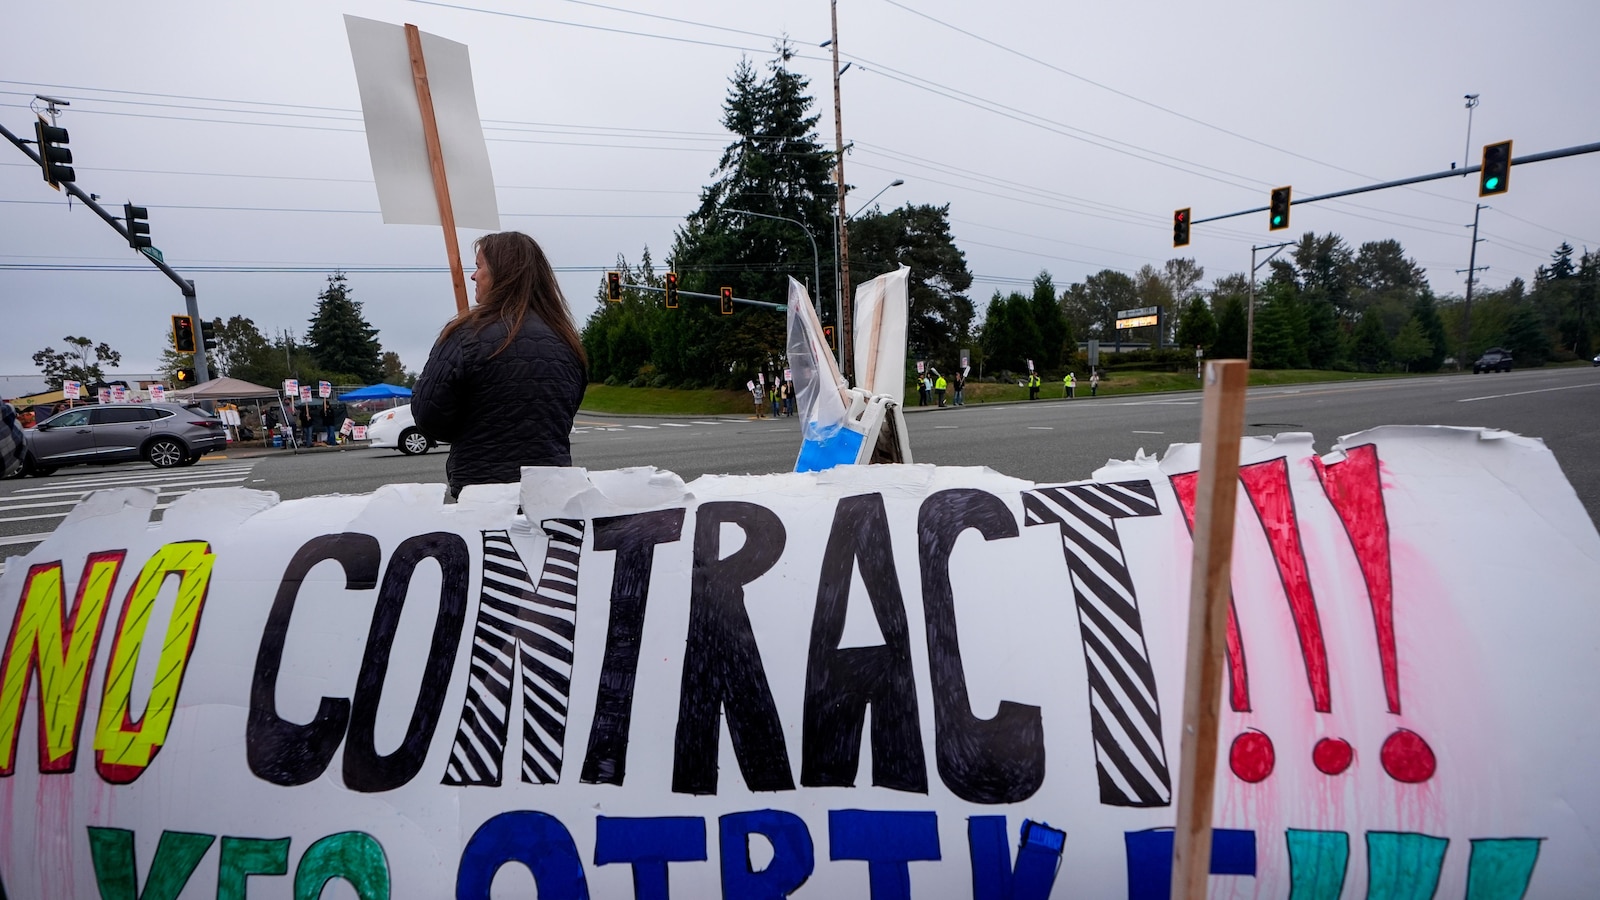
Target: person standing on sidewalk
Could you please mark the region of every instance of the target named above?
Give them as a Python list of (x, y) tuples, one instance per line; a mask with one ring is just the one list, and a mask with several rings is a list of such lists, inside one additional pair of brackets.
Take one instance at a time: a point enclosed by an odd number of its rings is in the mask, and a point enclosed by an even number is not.
[(1097, 396), (1097, 390), (1100, 379), (1097, 371), (1091, 373), (1090, 383), (1091, 391), (1091, 397)]
[(412, 408), (416, 424), (429, 438), (452, 444), (445, 470), (452, 498), (468, 485), (518, 483), (523, 467), (563, 467), (572, 465), (570, 438), (573, 422), (587, 387), (587, 360), (580, 336), (548, 258), (534, 239), (517, 231), (484, 235), (476, 240), (475, 305), (451, 319), (441, 331), (414, 389)]
[(947, 388), (947, 381), (943, 375), (934, 369), (934, 391), (936, 399), (936, 406), (939, 408), (944, 408)]
[(964, 389), (966, 381), (965, 376), (960, 370), (955, 375), (953, 382), (953, 405), (957, 407), (964, 406)]

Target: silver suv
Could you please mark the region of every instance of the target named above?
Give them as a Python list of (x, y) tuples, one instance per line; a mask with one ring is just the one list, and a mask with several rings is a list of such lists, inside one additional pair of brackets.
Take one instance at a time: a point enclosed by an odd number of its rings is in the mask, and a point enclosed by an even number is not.
[(26, 453), (25, 470), (35, 476), (48, 475), (63, 465), (100, 464), (145, 459), (158, 468), (193, 465), (206, 452), (226, 446), (226, 436), (220, 419), (198, 406), (175, 403), (149, 403), (141, 404), (92, 405), (63, 411), (25, 431)]

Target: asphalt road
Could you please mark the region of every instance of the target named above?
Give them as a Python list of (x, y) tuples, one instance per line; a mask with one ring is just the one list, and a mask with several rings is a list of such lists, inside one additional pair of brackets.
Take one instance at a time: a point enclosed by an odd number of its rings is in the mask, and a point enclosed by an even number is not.
[[(1572, 367), (1475, 376), (1461, 375), (1252, 389), (1247, 402), (1247, 434), (1258, 435), (1310, 431), (1324, 452), (1338, 437), (1389, 423), (1489, 427), (1541, 438), (1551, 448), (1592, 519), (1600, 523), (1600, 368)], [(1129, 459), (1139, 450), (1161, 453), (1171, 444), (1198, 441), (1200, 408), (1199, 393), (1063, 400), (1048, 389), (1042, 401), (943, 409), (911, 408), (906, 417), (915, 462), (982, 467), (1040, 482), (1084, 479), (1109, 459)], [(158, 508), (186, 491), (204, 487), (239, 486), (275, 491), (285, 499), (332, 493), (361, 493), (387, 483), (444, 481), (445, 447), (415, 458), (392, 451), (364, 449), (293, 454), (283, 451), (210, 457), (189, 469), (158, 471), (145, 464), (65, 468), (48, 477), (0, 481), (0, 557), (22, 554), (56, 526), (85, 492), (108, 487), (145, 485), (159, 488)], [(797, 419), (604, 417), (583, 413), (572, 435), (574, 464), (594, 470), (651, 464), (690, 479), (703, 474), (780, 472), (791, 470), (800, 441)]]

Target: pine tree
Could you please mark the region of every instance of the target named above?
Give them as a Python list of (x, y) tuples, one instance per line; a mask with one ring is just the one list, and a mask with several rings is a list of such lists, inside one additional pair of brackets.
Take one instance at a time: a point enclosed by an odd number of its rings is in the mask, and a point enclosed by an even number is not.
[(1178, 347), (1208, 349), (1216, 342), (1218, 325), (1206, 300), (1197, 296), (1190, 300), (1183, 308), (1176, 335)]
[(351, 290), (342, 271), (328, 276), (326, 289), (318, 295), (317, 310), (310, 321), (307, 338), (313, 356), (319, 368), (342, 380), (347, 378), (364, 385), (378, 383), (382, 377), (382, 348), (376, 336), (378, 332), (363, 317), (361, 304), (350, 297)]
[(1245, 298), (1235, 294), (1229, 294), (1222, 298), (1217, 318), (1217, 336), (1212, 352), (1213, 358), (1228, 359), (1245, 359), (1247, 354), (1247, 334), (1248, 326)]

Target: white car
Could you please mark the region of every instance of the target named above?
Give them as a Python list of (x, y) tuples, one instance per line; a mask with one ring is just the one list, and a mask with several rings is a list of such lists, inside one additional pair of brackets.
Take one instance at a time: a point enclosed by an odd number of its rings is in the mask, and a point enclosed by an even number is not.
[(409, 404), (375, 414), (368, 424), (366, 432), (369, 446), (381, 448), (395, 448), (407, 455), (423, 454), (439, 444), (425, 435), (416, 427)]

